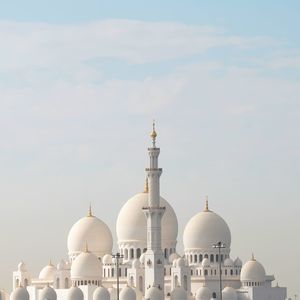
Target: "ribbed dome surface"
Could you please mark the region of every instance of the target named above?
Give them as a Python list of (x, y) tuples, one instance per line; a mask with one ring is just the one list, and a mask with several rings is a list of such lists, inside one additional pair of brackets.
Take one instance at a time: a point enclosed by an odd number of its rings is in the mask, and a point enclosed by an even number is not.
[(101, 264), (99, 260), (95, 254), (88, 252), (83, 252), (78, 256), (77, 256), (72, 265), (71, 270), (71, 278), (74, 279), (94, 279), (99, 280), (101, 277)]
[(73, 225), (69, 233), (68, 238), (68, 250), (70, 256), (78, 254), (82, 252), (85, 248), (86, 243), (88, 244), (90, 252), (92, 252), (98, 256), (98, 257), (102, 257), (106, 254), (111, 253), (113, 244), (112, 235), (110, 230), (106, 224), (95, 216), (88, 216), (82, 218)]
[(208, 210), (209, 211), (203, 211), (199, 213), (190, 219), (186, 226), (184, 230), (183, 238), (184, 246), (185, 251), (189, 250), (202, 249), (207, 249), (211, 250), (213, 245), (220, 241), (225, 244), (227, 248), (230, 248), (231, 240), (231, 235), (230, 230), (227, 224), (220, 216), (213, 212)]
[(265, 282), (266, 274), (265, 270), (261, 263), (260, 263), (254, 259), (252, 259), (245, 263), (241, 270), (241, 275), (240, 277), (242, 282), (258, 282), (260, 283)]
[[(144, 213), (142, 209), (148, 206), (148, 193), (139, 193), (131, 198), (124, 204), (119, 213), (116, 226), (118, 241), (118, 243), (135, 242), (139, 242), (142, 248), (146, 246), (146, 225), (146, 218)], [(176, 245), (178, 230), (178, 224), (176, 215), (173, 209), (167, 201), (161, 197), (160, 200), (160, 205), (167, 208), (166, 209), (162, 219), (162, 248), (166, 248), (170, 242)]]

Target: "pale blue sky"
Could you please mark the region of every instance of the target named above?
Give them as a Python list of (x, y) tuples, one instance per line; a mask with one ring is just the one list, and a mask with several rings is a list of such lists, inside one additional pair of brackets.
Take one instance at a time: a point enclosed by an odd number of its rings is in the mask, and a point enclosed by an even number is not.
[(67, 255), (66, 244), (67, 232), (72, 224), (85, 213), (89, 203), (93, 203), (95, 214), (106, 222), (115, 235), (114, 226), (118, 211), (126, 199), (142, 189), (147, 158), (148, 135), (153, 117), (157, 120), (158, 142), (161, 147), (162, 194), (174, 207), (178, 216), (180, 229), (178, 249), (182, 251), (182, 231), (189, 218), (202, 209), (205, 195), (209, 195), (211, 208), (226, 218), (232, 232), (232, 257), (240, 256), (245, 262), (253, 251), (269, 273), (274, 273), (278, 283), (289, 287), (289, 295), (300, 294), (298, 280), (298, 265), (293, 258), (298, 257), (300, 222), (299, 218), (300, 90), (300, 5), (298, 1), (181, 1), (56, 1), (1, 1), (0, 5), (0, 193), (3, 213), (0, 221), (1, 257), (0, 287), (11, 289), (11, 274), (20, 260), (24, 260), (35, 277), (51, 256), (54, 262)]

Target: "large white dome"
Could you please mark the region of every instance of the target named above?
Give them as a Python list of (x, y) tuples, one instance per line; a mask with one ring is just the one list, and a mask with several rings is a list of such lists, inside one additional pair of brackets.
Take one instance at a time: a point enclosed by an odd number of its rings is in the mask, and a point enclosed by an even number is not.
[(73, 263), (71, 267), (71, 276), (72, 280), (86, 279), (96, 280), (100, 280), (101, 278), (101, 264), (99, 260), (96, 255), (87, 251), (86, 252), (82, 252), (79, 256), (77, 256)]
[(106, 224), (98, 218), (89, 213), (87, 217), (82, 218), (73, 225), (69, 233), (68, 238), (68, 247), (69, 255), (72, 259), (83, 251), (87, 242), (90, 252), (92, 252), (100, 258), (106, 254), (111, 253), (112, 249), (113, 243), (112, 235), (110, 230)]
[[(141, 248), (145, 248), (147, 243), (146, 239), (147, 235), (146, 228), (147, 224), (145, 215), (142, 209), (148, 206), (148, 193), (139, 193), (132, 197), (124, 204), (119, 213), (116, 226), (118, 241), (118, 243), (129, 243), (134, 242), (139, 243)], [(161, 206), (165, 207), (166, 209), (162, 219), (162, 248), (168, 248), (170, 244), (175, 246), (176, 245), (178, 230), (178, 223), (176, 215), (172, 207), (166, 200), (161, 197), (160, 202)]]
[(226, 245), (226, 248), (230, 248), (231, 240), (231, 235), (230, 230), (226, 222), (217, 214), (211, 211), (207, 208), (190, 219), (186, 226), (184, 230), (183, 239), (184, 247), (185, 251), (192, 250), (211, 250), (213, 245), (220, 241)]
[(266, 277), (266, 273), (264, 268), (261, 263), (257, 262), (253, 256), (252, 259), (245, 263), (241, 270), (241, 274), (240, 277), (242, 282), (254, 282), (261, 283), (265, 282)]

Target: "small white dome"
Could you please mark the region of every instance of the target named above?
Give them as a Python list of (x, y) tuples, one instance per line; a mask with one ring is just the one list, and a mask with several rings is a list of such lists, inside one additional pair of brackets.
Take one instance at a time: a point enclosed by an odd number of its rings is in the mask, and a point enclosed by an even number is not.
[(107, 254), (103, 256), (102, 260), (103, 264), (112, 264), (112, 255), (111, 254)]
[[(125, 243), (138, 242), (138, 246), (142, 249), (146, 247), (147, 243), (147, 221), (144, 214), (142, 208), (148, 206), (148, 193), (138, 193), (127, 201), (123, 206), (120, 211), (117, 220), (116, 228), (118, 240), (118, 244)], [(176, 215), (172, 207), (166, 200), (161, 197), (160, 202), (161, 206), (166, 207), (165, 212), (162, 219), (162, 238), (162, 249), (170, 247), (171, 244), (174, 248), (177, 242), (178, 227), (178, 223)]]
[(224, 265), (226, 267), (233, 267), (234, 265), (234, 263), (232, 259), (231, 258), (227, 258), (226, 260), (225, 258)]
[(48, 286), (47, 286), (43, 288), (40, 293), (39, 300), (55, 300), (57, 299), (57, 295), (55, 291), (52, 287)]
[(172, 263), (173, 263), (174, 260), (179, 258), (180, 256), (176, 253), (175, 252), (173, 253), (169, 256), (169, 262)]
[(139, 259), (134, 259), (132, 262), (132, 268), (137, 269), (139, 269), (141, 267), (141, 263)]
[(94, 279), (99, 280), (101, 277), (101, 263), (95, 254), (88, 252), (82, 252), (81, 254), (77, 256), (73, 263), (71, 267), (71, 278), (74, 279)]
[(24, 262), (20, 262), (18, 265), (18, 271), (21, 272), (26, 272), (27, 270), (26, 266)]
[(202, 266), (205, 267), (210, 267), (210, 262), (208, 258), (204, 258), (202, 261)]
[(139, 258), (142, 265), (146, 264), (145, 263), (145, 253), (144, 253), (139, 257), (141, 258)]
[(240, 278), (242, 282), (256, 282), (261, 283), (265, 282), (266, 274), (265, 270), (261, 263), (260, 263), (254, 259), (254, 256), (252, 259), (245, 263), (241, 270), (241, 273)]
[(225, 287), (222, 291), (222, 299), (225, 300), (237, 300), (237, 295), (236, 290), (231, 287)]
[(64, 259), (60, 259), (62, 260), (57, 264), (57, 270), (61, 270), (59, 271), (64, 270), (66, 269), (66, 263)]
[(238, 267), (242, 267), (242, 262), (240, 258), (238, 257), (237, 257), (234, 262), (234, 266)]
[(145, 293), (145, 300), (162, 300), (163, 298), (163, 294), (161, 290), (156, 287), (151, 287), (147, 289)]
[(84, 298), (84, 296), (82, 290), (80, 288), (73, 286), (68, 290), (67, 295), (67, 300), (83, 300)]
[(134, 290), (130, 287), (129, 286), (125, 286), (124, 289), (123, 287), (120, 293), (120, 300), (136, 300), (136, 294)]
[(26, 288), (22, 287), (18, 287), (11, 293), (10, 298), (10, 300), (29, 300), (29, 294)]
[(212, 296), (212, 294), (209, 288), (205, 286), (202, 286), (204, 287), (201, 287), (197, 290), (196, 295), (196, 296), (195, 300), (210, 300)]
[(231, 240), (231, 235), (230, 230), (226, 222), (217, 214), (207, 209), (197, 214), (189, 220), (184, 230), (183, 238), (184, 246), (185, 251), (198, 249), (197, 250), (207, 249), (211, 250), (213, 245), (220, 241), (225, 244), (227, 248), (230, 248)]
[(49, 264), (42, 269), (39, 275), (39, 279), (50, 281), (54, 281), (56, 274), (57, 270), (55, 266), (53, 266), (51, 262)]
[(93, 294), (93, 300), (110, 300), (110, 294), (107, 289), (102, 286), (96, 288)]
[(68, 249), (70, 257), (75, 256), (81, 253), (85, 248), (86, 243), (88, 244), (90, 252), (94, 253), (96, 256), (101, 257), (108, 253), (111, 253), (113, 244), (112, 235), (110, 230), (104, 222), (98, 218), (94, 216), (90, 215), (82, 218), (73, 225), (69, 233), (68, 238)]
[(117, 290), (115, 288), (111, 287), (107, 289), (109, 290), (108, 291), (110, 295), (110, 300), (117, 300)]
[(179, 286), (178, 286), (174, 288), (171, 293), (171, 300), (187, 300), (187, 294), (183, 287)]

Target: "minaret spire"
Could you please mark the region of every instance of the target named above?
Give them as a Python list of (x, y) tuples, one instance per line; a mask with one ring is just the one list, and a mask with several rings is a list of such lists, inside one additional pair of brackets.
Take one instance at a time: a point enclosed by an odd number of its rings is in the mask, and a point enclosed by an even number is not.
[(91, 217), (93, 216), (92, 212), (92, 208), (90, 203), (88, 211), (88, 215), (86, 216)]
[(157, 134), (155, 128), (155, 124), (153, 121), (151, 134), (152, 142), (152, 147), (148, 148), (148, 150), (150, 161), (150, 166), (146, 170), (148, 182), (148, 206), (143, 209), (147, 219), (147, 250), (145, 256), (145, 290), (150, 287), (154, 286), (160, 289), (164, 292), (164, 257), (161, 245), (161, 222), (165, 209), (166, 208), (160, 206), (160, 185), (159, 181), (162, 171), (162, 169), (158, 167), (158, 157), (160, 153), (160, 149), (156, 147), (156, 140)]

